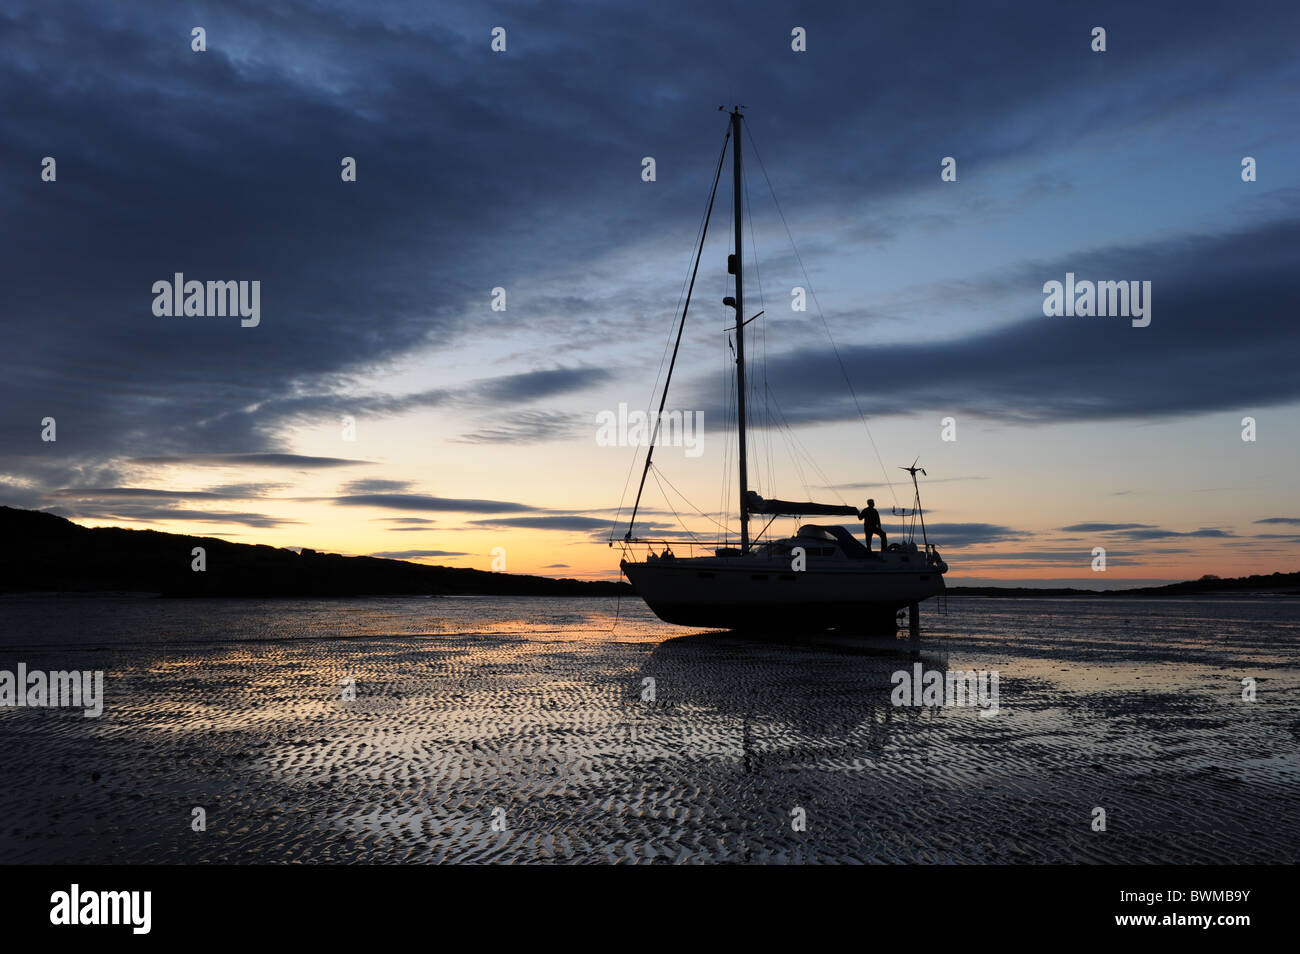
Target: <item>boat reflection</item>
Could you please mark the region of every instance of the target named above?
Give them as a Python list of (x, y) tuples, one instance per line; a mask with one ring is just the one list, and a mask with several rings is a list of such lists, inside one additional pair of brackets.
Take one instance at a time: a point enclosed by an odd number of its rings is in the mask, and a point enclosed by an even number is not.
[(638, 674), (642, 685), (652, 685), (657, 704), (670, 707), (680, 716), (696, 709), (697, 723), (732, 722), (732, 739), (739, 731), (743, 771), (747, 774), (779, 764), (797, 765), (830, 760), (845, 764), (884, 753), (892, 730), (915, 721), (922, 710), (890, 704), (895, 675), (919, 662), (928, 670), (947, 671), (947, 653), (917, 640), (825, 634), (789, 637), (786, 641), (756, 640), (737, 633), (703, 632), (664, 640), (650, 655)]

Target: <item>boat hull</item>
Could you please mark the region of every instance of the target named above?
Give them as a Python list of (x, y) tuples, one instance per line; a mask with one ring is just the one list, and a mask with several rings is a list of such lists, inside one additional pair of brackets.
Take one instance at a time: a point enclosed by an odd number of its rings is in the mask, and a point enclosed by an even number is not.
[(807, 632), (831, 629), (871, 633), (894, 632), (898, 610), (945, 592), (943, 574), (933, 567), (883, 560), (868, 564), (792, 572), (786, 565), (690, 558), (652, 562), (622, 562), (622, 568), (636, 591), (660, 620), (677, 625), (781, 633)]

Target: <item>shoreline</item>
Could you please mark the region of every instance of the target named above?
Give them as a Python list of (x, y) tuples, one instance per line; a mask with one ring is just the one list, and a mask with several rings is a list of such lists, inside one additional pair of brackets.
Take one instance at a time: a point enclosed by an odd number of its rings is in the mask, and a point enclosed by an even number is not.
[[(177, 593), (171, 594), (154, 591), (92, 590), (48, 590), (0, 592), (0, 603), (6, 600), (63, 599), (98, 599), (183, 601), (197, 599), (234, 600), (327, 600), (350, 601), (380, 599), (413, 599), (444, 600), (475, 599), (604, 599), (624, 597), (636, 599), (636, 595), (629, 587), (621, 592), (534, 593), (481, 593), (435, 594), (416, 592), (325, 594), (281, 593)], [(1248, 599), (1295, 599), (1300, 597), (1300, 589), (1193, 589), (1170, 591), (1166, 588), (1143, 588), (1124, 590), (1096, 590), (1018, 587), (953, 587), (943, 597), (990, 599), (1062, 599), (1147, 598), (1161, 600), (1193, 597), (1231, 600)]]

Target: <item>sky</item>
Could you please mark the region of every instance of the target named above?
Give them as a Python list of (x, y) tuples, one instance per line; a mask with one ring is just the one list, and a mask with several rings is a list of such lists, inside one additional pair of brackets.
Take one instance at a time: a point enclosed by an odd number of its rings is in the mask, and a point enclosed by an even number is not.
[[(87, 525), (148, 528), (257, 543), (557, 576), (612, 579), (645, 448), (601, 440), (600, 416), (655, 407), (728, 119), (718, 106), (744, 105), (746, 312), (763, 314), (746, 327), (751, 487), (765, 496), (878, 506), (895, 538), (912, 493), (900, 468), (919, 458), (928, 533), (950, 563), (949, 583), (1111, 586), (1300, 569), (1300, 374), (1300, 122), (1300, 8), (1293, 3), (718, 4), (258, 2), (107, 5), (0, 0), (1, 196), (0, 504), (51, 511)], [(703, 417), (700, 445), (658, 449), (635, 530), (678, 546), (738, 533), (730, 276), (732, 193), (728, 155), (666, 407)], [(1044, 315), (1045, 282), (1150, 281), (1150, 320)], [(258, 324), (230, 316), (156, 315), (154, 285), (181, 272), (186, 280), (259, 282)]]

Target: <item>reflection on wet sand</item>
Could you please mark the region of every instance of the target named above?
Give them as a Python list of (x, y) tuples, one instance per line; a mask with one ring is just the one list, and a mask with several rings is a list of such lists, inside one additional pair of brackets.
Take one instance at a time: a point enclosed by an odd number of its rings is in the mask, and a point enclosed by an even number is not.
[[(238, 614), (222, 605), (105, 603), (99, 633), (82, 629), (95, 607), (79, 604), (63, 626), (56, 606), (9, 613), (0, 669), (20, 658), (35, 667), (104, 669), (106, 708), (100, 720), (56, 710), (0, 709), (0, 861), (659, 862), (1169, 862), (1294, 860), (1298, 840), (1296, 726), (1300, 700), (1295, 623), (1275, 606), (1197, 607), (1183, 624), (1166, 606), (1010, 608), (1005, 603), (970, 603), (916, 641), (824, 637), (779, 643), (675, 630), (625, 612), (618, 622), (591, 603), (447, 601), (433, 619), (429, 601), (268, 602), (247, 608), (255, 630), (238, 630)], [(928, 672), (1001, 671), (1001, 708), (994, 718), (954, 705), (894, 706), (892, 674), (918, 666)], [(1259, 703), (1242, 703), (1241, 677), (1258, 679)], [(194, 806), (207, 809), (207, 831), (190, 829)], [(1107, 832), (1090, 827), (1095, 807), (1108, 811)], [(341, 697), (344, 679), (355, 683), (355, 700)]]
[(947, 654), (914, 641), (861, 637), (812, 636), (783, 641), (755, 640), (733, 633), (698, 633), (663, 640), (652, 651), (640, 671), (642, 679), (653, 678), (656, 694), (666, 702), (708, 710), (724, 720), (738, 720), (744, 770), (751, 773), (759, 761), (775, 766), (783, 758), (794, 759), (836, 751), (846, 755), (856, 747), (875, 752), (883, 751), (892, 721), (913, 713), (890, 705), (893, 674), (921, 661), (928, 671), (946, 671)]

